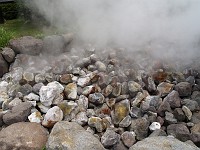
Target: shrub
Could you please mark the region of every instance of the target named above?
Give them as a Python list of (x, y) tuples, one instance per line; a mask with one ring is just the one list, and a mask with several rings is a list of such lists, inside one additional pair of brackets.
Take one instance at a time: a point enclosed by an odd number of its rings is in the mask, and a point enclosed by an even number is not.
[(0, 6), (2, 10), (4, 18), (4, 19), (9, 20), (16, 19), (18, 15), (18, 11), (19, 7), (17, 3), (4, 3), (6, 4), (2, 3), (4, 4), (0, 4)]

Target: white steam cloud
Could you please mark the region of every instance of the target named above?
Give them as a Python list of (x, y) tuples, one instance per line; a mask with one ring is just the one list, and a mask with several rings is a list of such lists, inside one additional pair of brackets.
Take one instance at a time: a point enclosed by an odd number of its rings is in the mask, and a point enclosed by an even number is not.
[(143, 49), (153, 51), (151, 52), (158, 56), (172, 57), (193, 58), (193, 56), (200, 56), (200, 0), (33, 0), (33, 2), (39, 10), (50, 22), (58, 27), (67, 29), (71, 32), (74, 32), (79, 38), (87, 43), (90, 42), (99, 46), (113, 46), (124, 47), (133, 51)]

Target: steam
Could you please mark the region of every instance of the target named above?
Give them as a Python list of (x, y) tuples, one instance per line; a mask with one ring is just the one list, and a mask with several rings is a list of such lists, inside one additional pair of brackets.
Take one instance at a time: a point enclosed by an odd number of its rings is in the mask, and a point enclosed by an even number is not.
[(112, 46), (123, 47), (127, 48), (129, 52), (141, 50), (151, 51), (152, 54), (157, 57), (174, 58), (190, 59), (200, 55), (200, 4), (200, 0), (121, 0), (61, 0), (57, 1), (53, 0), (33, 0), (33, 3), (37, 8), (52, 24), (69, 32), (74, 32), (78, 38), (87, 43), (91, 43), (101, 47)]

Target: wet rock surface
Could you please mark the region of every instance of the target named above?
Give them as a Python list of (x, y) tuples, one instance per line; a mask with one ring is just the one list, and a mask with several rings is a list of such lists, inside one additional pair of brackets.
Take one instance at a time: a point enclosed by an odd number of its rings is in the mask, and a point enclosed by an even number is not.
[[(0, 58), (0, 95), (0, 126), (4, 132), (9, 132), (6, 129), (18, 122), (30, 122), (44, 127), (50, 134), (46, 147), (48, 149), (94, 149), (123, 150), (138, 148), (143, 147), (151, 148), (151, 143), (148, 137), (152, 137), (152, 145), (160, 149), (160, 146), (169, 150), (182, 144), (189, 149), (194, 148), (180, 141), (192, 143), (199, 147), (200, 137), (200, 132), (199, 127), (200, 119), (199, 115), (200, 107), (200, 88), (198, 88), (200, 81), (200, 70), (196, 69), (187, 68), (176, 70), (175, 65), (170, 62), (158, 63), (154, 63), (158, 61), (145, 54), (135, 54), (134, 61), (132, 57), (125, 55), (124, 49), (111, 48), (108, 50), (97, 50), (91, 46), (87, 47), (70, 47), (71, 37), (68, 35), (46, 37), (45, 40), (38, 40), (32, 37), (25, 37), (10, 41), (10, 48), (4, 48)], [(22, 143), (22, 147), (29, 148), (26, 143)], [(176, 138), (169, 140), (167, 136), (173, 136)], [(165, 136), (160, 140), (158, 136)], [(48, 52), (51, 48), (54, 52)], [(55, 45), (51, 47), (52, 43), (56, 43)], [(155, 143), (156, 138), (159, 142)]]

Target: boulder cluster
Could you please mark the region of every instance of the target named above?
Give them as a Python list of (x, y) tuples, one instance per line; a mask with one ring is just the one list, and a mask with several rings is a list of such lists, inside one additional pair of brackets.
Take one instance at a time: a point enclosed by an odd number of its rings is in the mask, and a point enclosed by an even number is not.
[[(9, 47), (3, 48), (0, 57), (0, 146), (2, 150), (19, 149), (31, 149), (35, 150), (45, 148), (50, 150), (59, 149), (79, 150), (83, 149), (92, 150), (102, 150), (106, 149), (113, 150), (134, 150), (138, 149), (153, 150), (162, 149), (170, 150), (174, 149), (181, 150), (199, 150), (200, 144), (200, 70), (189, 68), (179, 71), (175, 70), (167, 64), (151, 59), (142, 59), (147, 57), (145, 53), (128, 56), (125, 54), (123, 49), (115, 49), (97, 50), (91, 46), (82, 48), (78, 47), (71, 47), (72, 35), (54, 35), (46, 37), (42, 40), (31, 37), (24, 37), (10, 41)], [(141, 60), (139, 64), (135, 59)]]

